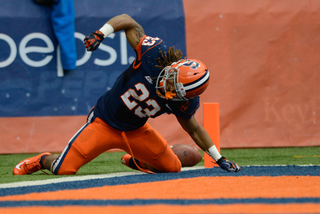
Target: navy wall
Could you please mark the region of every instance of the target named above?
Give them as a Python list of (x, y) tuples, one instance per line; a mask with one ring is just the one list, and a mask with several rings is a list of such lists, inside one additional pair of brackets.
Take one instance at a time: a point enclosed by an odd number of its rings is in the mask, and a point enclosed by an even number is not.
[(144, 29), (147, 35), (159, 37), (165, 40), (168, 46), (174, 46), (186, 53), (185, 24), (183, 5), (181, 0), (146, 1), (142, 0), (131, 1), (127, 0), (110, 1), (96, 0), (75, 0), (75, 33), (78, 59), (77, 64), (77, 69), (67, 73), (62, 77), (58, 77), (58, 61), (57, 54), (58, 44), (53, 32), (50, 15), (51, 7), (37, 5), (31, 0), (26, 1), (14, 0), (0, 0), (0, 51), (0, 117), (48, 116), (71, 115), (86, 115), (99, 97), (111, 87), (118, 76), (134, 60), (135, 54), (127, 42), (123, 32), (116, 33), (105, 39), (101, 48), (92, 53), (86, 51), (83, 45), (82, 39), (91, 32), (97, 30), (109, 19), (119, 14), (126, 13), (133, 17)]

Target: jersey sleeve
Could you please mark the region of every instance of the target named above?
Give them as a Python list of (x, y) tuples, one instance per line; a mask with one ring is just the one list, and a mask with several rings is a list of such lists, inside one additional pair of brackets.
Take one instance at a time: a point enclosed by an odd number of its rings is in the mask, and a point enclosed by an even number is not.
[[(155, 47), (159, 46), (162, 42), (163, 44), (163, 40), (157, 37), (152, 37), (145, 35), (141, 38), (141, 39), (139, 43), (134, 50), (135, 50), (136, 54), (136, 58), (134, 64), (134, 68), (138, 68), (141, 63), (142, 57), (147, 53), (150, 55), (154, 54), (158, 55), (158, 51)], [(156, 53), (152, 53), (155, 51), (156, 51)]]

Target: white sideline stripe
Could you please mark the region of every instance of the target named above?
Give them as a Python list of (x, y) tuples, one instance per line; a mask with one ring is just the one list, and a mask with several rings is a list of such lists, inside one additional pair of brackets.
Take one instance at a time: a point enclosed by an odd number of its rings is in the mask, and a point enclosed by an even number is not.
[(76, 181), (82, 181), (96, 179), (100, 179), (116, 177), (121, 177), (131, 175), (143, 174), (143, 172), (141, 172), (141, 173), (137, 171), (138, 172), (122, 172), (109, 174), (99, 175), (95, 175), (77, 176), (71, 177), (59, 178), (43, 180), (28, 181), (18, 182), (12, 183), (0, 184), (0, 189), (5, 188), (21, 187), (26, 186), (34, 186), (50, 184), (67, 182)]
[[(95, 179), (99, 179), (110, 178), (127, 176), (132, 175), (137, 175), (146, 174), (146, 173), (138, 171), (134, 171), (136, 172), (123, 172), (107, 174), (99, 175), (93, 175), (77, 176), (61, 178), (43, 180), (27, 181), (10, 183), (2, 184), (0, 184), (0, 189), (7, 188), (23, 187), (28, 186), (34, 186), (51, 184), (67, 182), (78, 181), (82, 181)], [(186, 167), (181, 170), (183, 171), (201, 169), (205, 167), (201, 166), (199, 167)], [(31, 176), (33, 175), (28, 175)]]
[[(82, 181), (95, 179), (99, 179), (110, 178), (128, 176), (133, 175), (138, 175), (145, 174), (144, 172), (136, 171), (132, 172), (123, 172), (107, 174), (99, 175), (91, 175), (79, 176), (67, 177), (43, 180), (27, 181), (10, 183), (0, 184), (0, 189), (7, 188), (11, 188), (29, 186), (34, 186), (51, 184), (58, 183), (77, 181)], [(206, 167), (202, 166), (197, 166), (199, 167), (186, 167), (182, 168), (182, 171), (187, 171), (192, 170), (203, 169)], [(254, 166), (270, 167), (270, 165), (249, 165), (244, 167), (256, 167)], [(302, 167), (313, 166), (320, 166), (320, 165), (315, 165), (309, 164), (311, 165), (295, 165), (296, 166)], [(272, 165), (273, 166), (287, 166), (289, 165)], [(294, 166), (290, 165), (289, 166)]]

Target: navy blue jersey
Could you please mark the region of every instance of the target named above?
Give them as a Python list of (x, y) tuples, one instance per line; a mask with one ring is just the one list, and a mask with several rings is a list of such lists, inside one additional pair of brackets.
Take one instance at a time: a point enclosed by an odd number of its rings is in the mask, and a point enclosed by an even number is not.
[(199, 97), (184, 102), (172, 101), (161, 98), (156, 94), (156, 81), (161, 69), (154, 66), (157, 64), (156, 59), (161, 56), (159, 52), (160, 51), (168, 53), (168, 49), (163, 40), (147, 36), (144, 36), (135, 49), (136, 54), (136, 58), (129, 68), (118, 77), (111, 90), (110, 90), (100, 97), (94, 109), (94, 115), (100, 118), (114, 128), (119, 130), (126, 131), (136, 130), (145, 124), (149, 117), (154, 118), (164, 113), (173, 114), (180, 118), (191, 118), (199, 106)]

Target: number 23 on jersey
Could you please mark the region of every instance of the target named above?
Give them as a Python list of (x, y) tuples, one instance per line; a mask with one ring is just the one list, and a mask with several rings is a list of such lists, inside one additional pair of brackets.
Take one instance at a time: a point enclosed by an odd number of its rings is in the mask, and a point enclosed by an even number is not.
[[(150, 94), (150, 93), (143, 83), (139, 83), (135, 84), (135, 89), (128, 89), (121, 97), (121, 98), (126, 105), (128, 109), (133, 110), (135, 108), (134, 113), (141, 118), (155, 115), (157, 112), (161, 110), (161, 109), (158, 103), (153, 99), (148, 99)], [(146, 108), (142, 109), (142, 107), (135, 101), (144, 102), (149, 106)], [(139, 96), (136, 91), (140, 91), (141, 93)], [(135, 99), (132, 101), (130, 100), (131, 97)]]

